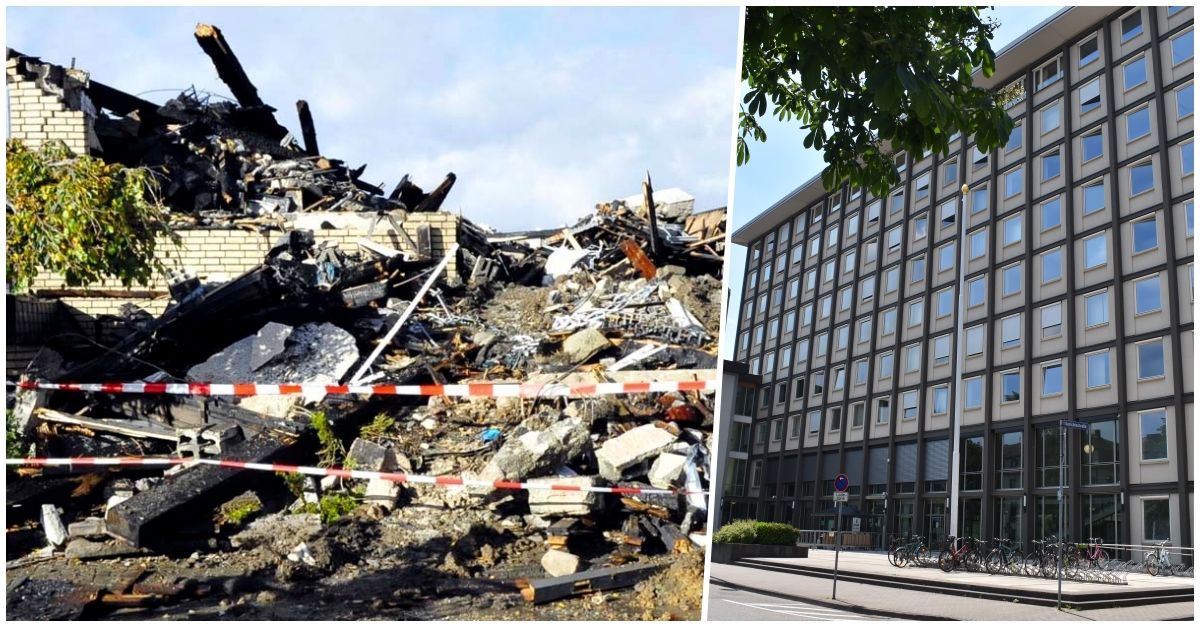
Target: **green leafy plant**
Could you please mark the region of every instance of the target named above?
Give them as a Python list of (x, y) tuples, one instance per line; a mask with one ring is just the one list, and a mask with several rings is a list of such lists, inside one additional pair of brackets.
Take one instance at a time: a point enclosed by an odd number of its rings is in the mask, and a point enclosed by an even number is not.
[(17, 139), (6, 142), (6, 258), (7, 280), (16, 289), (26, 289), (43, 269), (60, 273), (68, 286), (83, 286), (112, 277), (127, 287), (135, 283), (146, 285), (165, 271), (157, 241), (161, 235), (176, 245), (181, 241), (163, 222), (164, 210), (156, 199), (157, 184), (148, 170), (106, 164), (103, 160), (84, 155), (76, 156), (60, 141), (49, 141), (36, 151)]
[[(750, 160), (747, 138), (764, 143), (768, 136), (758, 121), (769, 114), (782, 122), (797, 121), (807, 132), (802, 145), (822, 151), (826, 165), (821, 175), (824, 188), (831, 191), (844, 182), (864, 187), (880, 198), (901, 180), (894, 162), (897, 150), (916, 155), (947, 152), (950, 137), (956, 132), (974, 136), (980, 150), (986, 153), (1006, 143), (1014, 124), (993, 92), (973, 85), (973, 68), (980, 67), (985, 78), (994, 74), (995, 56), (990, 44), (997, 22), (981, 20), (979, 7), (918, 6), (749, 6), (745, 12), (742, 77), (746, 87), (736, 148), (739, 166)], [(1008, 93), (1006, 103), (1019, 95)]]
[(305, 491), (305, 475), (298, 473), (275, 472), (276, 476), (284, 480), (286, 486), (289, 491), (295, 498), (302, 499)]
[(360, 437), (370, 440), (382, 440), (395, 424), (395, 420), (385, 414), (380, 413), (369, 423), (360, 429)]
[(328, 468), (337, 465), (339, 459), (345, 456), (346, 451), (342, 443), (333, 430), (324, 411), (318, 411), (313, 413), (311, 420), (320, 444), (318, 452), (319, 466)]
[(227, 521), (235, 525), (240, 525), (244, 522), (251, 516), (261, 510), (261, 505), (257, 502), (247, 502), (231, 509), (223, 514)]
[(29, 444), (24, 438), (12, 410), (6, 410), (6, 458), (13, 459), (25, 457), (29, 449)]
[(712, 541), (717, 544), (730, 544), (734, 543), (745, 544), (751, 544), (755, 543), (756, 535), (756, 521), (750, 520), (736, 520), (728, 523), (719, 528), (713, 536)]
[(800, 530), (785, 523), (762, 522), (758, 522), (755, 527), (756, 535), (755, 543), (763, 545), (795, 545), (796, 541), (800, 536)]

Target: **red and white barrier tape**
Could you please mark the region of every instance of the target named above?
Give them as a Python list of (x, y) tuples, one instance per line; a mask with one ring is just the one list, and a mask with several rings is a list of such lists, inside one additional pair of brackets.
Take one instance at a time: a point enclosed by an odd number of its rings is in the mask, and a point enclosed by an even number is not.
[(717, 381), (713, 380), (699, 381), (667, 381), (577, 384), (539, 383), (508, 384), (504, 383), (475, 383), (440, 385), (330, 385), (177, 383), (68, 383), (20, 382), (16, 384), (19, 388), (58, 391), (194, 396), (231, 396), (320, 395), (324, 394), (345, 395), (393, 396), (500, 397), (541, 398), (552, 397), (575, 397), (647, 393), (715, 390)]
[(501, 490), (542, 490), (607, 493), (625, 495), (650, 494), (676, 495), (693, 493), (682, 490), (664, 489), (565, 485), (506, 481), (490, 481), (458, 477), (415, 475), (400, 473), (313, 467), (277, 464), (208, 459), (130, 457), (81, 457), (77, 458), (39, 458), (5, 459), (7, 466), (146, 466), (209, 465), (230, 468), (271, 472), (296, 473), (320, 477), (331, 476), (352, 479), (379, 479), (401, 483), (413, 483), (452, 486), (491, 488)]

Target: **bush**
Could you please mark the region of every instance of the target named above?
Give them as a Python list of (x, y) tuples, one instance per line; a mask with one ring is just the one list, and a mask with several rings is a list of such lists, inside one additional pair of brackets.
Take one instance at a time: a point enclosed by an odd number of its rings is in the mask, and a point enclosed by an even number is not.
[(752, 520), (739, 520), (732, 521), (721, 527), (713, 536), (712, 541), (718, 544), (730, 544), (734, 543), (745, 544), (751, 544), (755, 543), (756, 537), (756, 527), (759, 523)]
[(794, 545), (800, 535), (800, 531), (790, 525), (782, 523), (759, 522), (755, 524), (756, 536), (756, 543), (764, 545)]

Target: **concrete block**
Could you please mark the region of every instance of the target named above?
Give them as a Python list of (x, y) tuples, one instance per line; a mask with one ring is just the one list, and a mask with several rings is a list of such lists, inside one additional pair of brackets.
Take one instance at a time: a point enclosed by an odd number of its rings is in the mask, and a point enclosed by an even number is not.
[(558, 577), (573, 574), (579, 571), (581, 561), (579, 557), (568, 552), (555, 549), (550, 549), (542, 558), (541, 563), (546, 572), (553, 577)]
[(84, 537), (85, 538), (106, 537), (106, 525), (103, 519), (94, 517), (90, 517), (85, 520), (69, 524), (67, 528), (69, 536), (72, 538)]
[[(540, 516), (580, 516), (589, 514), (599, 507), (601, 494), (595, 492), (583, 491), (532, 490), (528, 491), (528, 502), (531, 513)], [(592, 487), (598, 485), (597, 477), (582, 476), (580, 477), (548, 477), (535, 480), (534, 483), (543, 483), (560, 485)]]
[(378, 478), (371, 478), (369, 482), (364, 495), (364, 502), (368, 505), (378, 505), (389, 511), (394, 508), (401, 494), (401, 485), (396, 482)]
[(662, 489), (671, 489), (682, 475), (686, 466), (686, 456), (670, 453), (662, 453), (655, 461), (650, 470), (648, 477), (650, 485)]
[(347, 454), (347, 460), (352, 462), (354, 470), (364, 470), (374, 472), (389, 472), (397, 469), (398, 461), (393, 449), (358, 437), (352, 444)]
[(52, 504), (42, 504), (41, 519), (42, 526), (50, 545), (57, 547), (62, 547), (66, 542), (68, 538), (68, 532), (61, 519), (56, 507)]
[(596, 451), (596, 457), (599, 464), (600, 473), (605, 479), (615, 482), (622, 480), (627, 472), (639, 469), (641, 464), (659, 455), (675, 441), (675, 436), (665, 430), (652, 425), (642, 425), (608, 441)]
[(584, 329), (573, 334), (563, 342), (562, 352), (571, 363), (582, 363), (597, 353), (611, 346), (611, 342), (597, 329)]

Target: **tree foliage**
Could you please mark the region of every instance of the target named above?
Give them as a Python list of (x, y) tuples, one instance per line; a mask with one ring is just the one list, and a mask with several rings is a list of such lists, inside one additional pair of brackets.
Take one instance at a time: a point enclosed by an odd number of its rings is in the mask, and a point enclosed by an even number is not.
[(169, 235), (173, 243), (180, 241), (161, 220), (163, 209), (155, 199), (156, 184), (149, 171), (112, 165), (91, 156), (74, 156), (62, 142), (48, 142), (37, 151), (14, 139), (6, 143), (6, 266), (9, 284), (18, 290), (27, 287), (42, 269), (62, 274), (68, 286), (83, 286), (112, 277), (128, 287), (134, 283), (147, 285), (166, 268), (157, 254), (157, 236)]
[(997, 23), (981, 20), (979, 8), (923, 6), (885, 7), (796, 7), (747, 7), (741, 79), (749, 86), (743, 102), (737, 146), (739, 166), (749, 161), (748, 137), (764, 143), (767, 135), (759, 123), (772, 103), (771, 115), (783, 122), (797, 120), (807, 132), (803, 146), (823, 151), (826, 164), (821, 183), (830, 191), (844, 182), (863, 187), (880, 197), (900, 181), (893, 157), (900, 149), (915, 155), (947, 152), (949, 137), (957, 131), (974, 135), (980, 149), (986, 152), (1005, 144), (1014, 124), (991, 91), (972, 85), (972, 68), (979, 66), (984, 76), (992, 76), (996, 59), (989, 43)]

